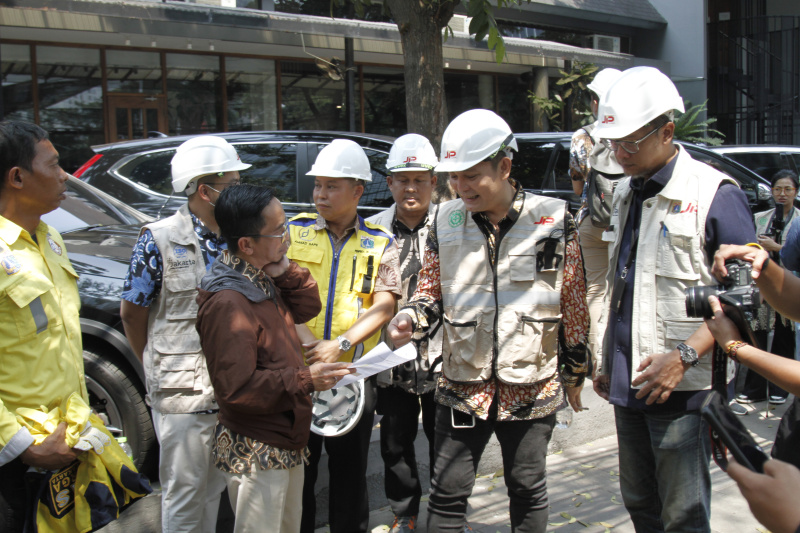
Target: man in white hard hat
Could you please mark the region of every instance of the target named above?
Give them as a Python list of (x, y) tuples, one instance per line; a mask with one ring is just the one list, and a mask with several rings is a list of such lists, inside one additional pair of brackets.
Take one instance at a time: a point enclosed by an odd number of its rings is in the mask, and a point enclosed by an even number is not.
[[(582, 197), (582, 205), (576, 217), (576, 221), (579, 229), (579, 240), (584, 262), (587, 290), (587, 299), (591, 318), (588, 345), (591, 354), (598, 354), (600, 347), (596, 339), (603, 337), (598, 331), (605, 295), (605, 280), (608, 269), (608, 255), (609, 243), (602, 239), (602, 233), (609, 224), (611, 199), (613, 194), (613, 187), (624, 174), (613, 153), (591, 135), (597, 124), (596, 121), (577, 130), (572, 137), (569, 162), (570, 172), (574, 193)], [(618, 69), (606, 68), (597, 73), (593, 80), (587, 87), (592, 97), (591, 106), (592, 114), (597, 120), (599, 101), (607, 89), (621, 74)]]
[(151, 408), (154, 427), (160, 446), (159, 476), (162, 487), (162, 527), (164, 532), (181, 531), (215, 532), (220, 496), (225, 487), (225, 477), (212, 463), (211, 454), (218, 408), (195, 326), (198, 307), (196, 302), (197, 286), (225, 245), (218, 235), (219, 231), (214, 215), (214, 205), (221, 191), (240, 182), (239, 172), (251, 166), (242, 162), (233, 146), (220, 137), (206, 135), (190, 139), (179, 146), (171, 162), (173, 189), (178, 193), (185, 193), (189, 200), (174, 215), (143, 227), (133, 251), (122, 294), (121, 312), (125, 333), (135, 353), (144, 364), (148, 402)]
[[(413, 340), (417, 351), (417, 359), (377, 375), (378, 393), (377, 412), (382, 415), (380, 426), (381, 453), (384, 463), (385, 493), (395, 515), (390, 533), (406, 533), (415, 529), (422, 492), (414, 446), (421, 410), (423, 430), (428, 441), (429, 470), (432, 478), (435, 409), (434, 394), (438, 373), (431, 364), (441, 352), (442, 332), (438, 323), (431, 331)], [(417, 134), (408, 134), (395, 139), (387, 160), (388, 175), (386, 181), (395, 203), (391, 207), (367, 220), (390, 230), (396, 239), (400, 252), (402, 295), (396, 306), (402, 307), (415, 292), (426, 240), (435, 215), (436, 207), (431, 200), (437, 181), (433, 170), (438, 163), (434, 149), (426, 138)]]
[(428, 509), (427, 531), (463, 531), (467, 502), (474, 483), (476, 466), (492, 434), (496, 435), (502, 451), (512, 530), (542, 532), (547, 528), (548, 506), (545, 465), (547, 447), (565, 391), (570, 405), (577, 411), (582, 409), (580, 395), (586, 370), (585, 341), (588, 319), (582, 263), (575, 224), (564, 201), (526, 193), (512, 177), (511, 151), (518, 148), (508, 123), (491, 111), (476, 108), (460, 115), (449, 124), (442, 139), (441, 162), (435, 170), (449, 173), (450, 183), (461, 198), (440, 205), (427, 241), (416, 292), (386, 329), (397, 346), (410, 341), (413, 331), (424, 331), (437, 320), (444, 320), (443, 370), (436, 392), (434, 475)]
[[(698, 409), (713, 385), (723, 391), (733, 378), (733, 365), (712, 380), (712, 338), (701, 317), (687, 317), (684, 289), (700, 285), (717, 285), (709, 262), (721, 244), (743, 244), (756, 241), (753, 223), (745, 195), (731, 178), (694, 159), (679, 145), (673, 144), (673, 112), (684, 110), (683, 100), (669, 78), (653, 67), (638, 67), (626, 70), (604, 95), (599, 106), (599, 123), (593, 133), (611, 150), (627, 175), (615, 188), (610, 225), (603, 237), (611, 242), (611, 260), (607, 281), (610, 293), (601, 323), (605, 336), (594, 382), (595, 391), (614, 405), (619, 448), (621, 493), (637, 531), (708, 532), (710, 515), (709, 434)], [(724, 360), (716, 367), (725, 370)]]
[[(303, 268), (307, 268), (317, 281), (323, 308), (319, 315), (298, 328), (307, 362), (349, 362), (357, 359), (377, 345), (381, 329), (390, 319), (401, 288), (397, 245), (392, 235), (379, 226), (366, 221), (357, 214), (357, 204), (372, 176), (368, 159), (362, 148), (352, 140), (336, 139), (319, 153), (308, 175), (314, 176), (313, 198), (319, 213), (303, 213), (289, 220), (291, 243), (287, 256)], [(369, 515), (366, 475), (369, 440), (373, 424), (375, 401), (374, 379), (363, 382), (364, 407), (361, 417), (348, 432), (335, 436), (322, 436), (313, 432), (309, 440), (310, 458), (304, 474), (302, 532), (314, 532), (316, 505), (314, 487), (323, 444), (328, 455), (329, 483), (329, 521), (331, 533), (367, 532)], [(316, 428), (312, 418), (312, 431)]]

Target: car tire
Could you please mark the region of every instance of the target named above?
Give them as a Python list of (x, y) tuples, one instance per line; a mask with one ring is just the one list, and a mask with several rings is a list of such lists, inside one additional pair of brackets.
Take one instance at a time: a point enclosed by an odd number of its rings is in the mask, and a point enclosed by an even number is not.
[(91, 407), (96, 411), (107, 425), (110, 432), (116, 437), (126, 437), (131, 450), (134, 463), (139, 470), (152, 478), (157, 469), (158, 459), (158, 447), (150, 413), (143, 396), (136, 384), (114, 361), (104, 358), (90, 350), (83, 350), (86, 383)]

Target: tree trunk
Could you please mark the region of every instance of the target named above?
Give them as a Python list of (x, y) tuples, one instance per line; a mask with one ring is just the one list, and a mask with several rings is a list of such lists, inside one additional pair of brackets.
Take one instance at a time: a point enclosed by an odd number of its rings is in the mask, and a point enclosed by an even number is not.
[[(387, 5), (399, 29), (403, 51), (406, 100), (407, 132), (425, 135), (439, 152), (442, 135), (447, 124), (447, 113), (444, 86), (443, 36), (442, 29), (446, 26), (453, 14), (453, 9), (460, 1), (438, 0), (386, 0)], [(439, 179), (433, 201), (443, 201), (453, 197), (447, 179)]]

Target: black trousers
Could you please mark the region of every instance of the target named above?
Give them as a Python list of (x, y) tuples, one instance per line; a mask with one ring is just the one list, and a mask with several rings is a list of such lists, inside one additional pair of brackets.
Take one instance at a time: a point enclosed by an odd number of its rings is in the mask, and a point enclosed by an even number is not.
[(308, 445), (310, 453), (309, 462), (304, 471), (303, 503), (301, 529), (301, 533), (312, 533), (315, 529), (316, 501), (314, 488), (318, 475), (318, 466), (324, 444), (328, 456), (329, 488), (329, 521), (331, 533), (364, 533), (368, 532), (369, 511), (366, 476), (370, 437), (373, 425), (376, 396), (374, 381), (364, 380), (365, 406), (362, 418), (351, 431), (344, 435), (336, 437), (322, 437), (314, 433), (311, 434)]
[[(746, 374), (742, 393), (755, 400), (761, 400), (766, 399), (770, 396), (777, 396), (783, 398), (788, 397), (788, 392), (776, 385), (770, 382), (765, 378), (756, 372), (748, 369)], [(773, 341), (771, 349), (771, 353), (790, 359), (794, 359), (795, 351), (795, 335), (791, 326), (786, 326), (781, 316), (777, 314), (774, 332)], [(759, 343), (766, 347), (766, 334), (762, 338), (758, 338)]]
[(419, 395), (392, 386), (378, 388), (378, 412), (383, 415), (380, 424), (381, 455), (384, 462), (385, 488), (386, 496), (395, 515), (406, 517), (418, 515), (422, 492), (414, 445), (418, 432), (418, 420), (421, 409), (423, 429), (428, 441), (429, 475), (433, 478), (434, 428), (435, 414), (434, 391)]
[(468, 499), (474, 486), (477, 467), (486, 444), (494, 432), (501, 447), (506, 483), (508, 490), (511, 531), (519, 533), (544, 533), (547, 529), (549, 506), (546, 482), (546, 453), (555, 423), (555, 413), (540, 419), (497, 422), (490, 413), (489, 420), (475, 420), (475, 428), (452, 428), (450, 408), (437, 404), (435, 423), (435, 456), (434, 475), (428, 509), (427, 532), (463, 531)]
[(17, 458), (0, 467), (0, 533), (13, 533), (22, 532), (25, 524), (25, 515), (28, 508), (29, 495), (26, 489), (25, 474), (28, 468)]

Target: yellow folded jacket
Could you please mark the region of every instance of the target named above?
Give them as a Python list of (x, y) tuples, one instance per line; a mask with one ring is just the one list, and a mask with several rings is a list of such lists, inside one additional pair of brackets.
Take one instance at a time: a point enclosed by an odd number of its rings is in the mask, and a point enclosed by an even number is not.
[(69, 447), (85, 450), (73, 464), (58, 471), (38, 474), (41, 479), (37, 500), (36, 525), (39, 532), (87, 532), (101, 527), (118, 518), (120, 509), (134, 500), (152, 492), (148, 478), (137, 471), (132, 461), (105, 427), (100, 418), (93, 414), (79, 394), (73, 394), (68, 400), (65, 414), (58, 408), (49, 410), (44, 407), (37, 410), (22, 408), (17, 409), (17, 420), (30, 431), (36, 444), (40, 444), (63, 421), (67, 423), (66, 442)]

